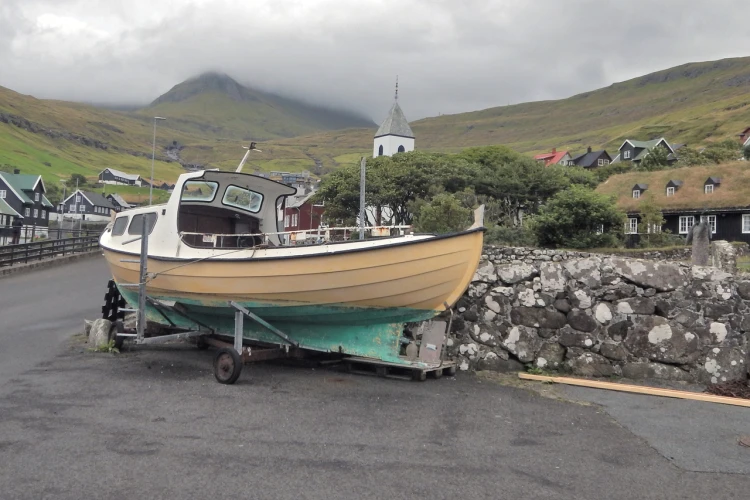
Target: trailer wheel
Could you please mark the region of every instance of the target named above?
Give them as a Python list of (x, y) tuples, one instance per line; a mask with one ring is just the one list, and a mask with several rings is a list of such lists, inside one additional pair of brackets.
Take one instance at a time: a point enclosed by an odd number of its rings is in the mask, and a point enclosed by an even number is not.
[(221, 348), (216, 353), (213, 364), (215, 377), (218, 382), (224, 384), (234, 384), (240, 376), (243, 365), (241, 357), (234, 348)]
[(446, 369), (447, 375), (450, 376), (455, 376), (457, 372), (456, 366), (454, 365)]
[(122, 349), (124, 343), (125, 337), (117, 335), (120, 333), (124, 333), (125, 331), (124, 324), (123, 320), (119, 319), (115, 321), (115, 325), (113, 336), (114, 343), (114, 347), (119, 350), (123, 350)]
[(439, 369), (431, 372), (432, 376), (436, 379), (438, 379), (442, 378), (443, 374), (443, 369)]
[(412, 380), (417, 381), (425, 381), (427, 377), (427, 373), (423, 370), (418, 369), (414, 369), (413, 371), (412, 369)]

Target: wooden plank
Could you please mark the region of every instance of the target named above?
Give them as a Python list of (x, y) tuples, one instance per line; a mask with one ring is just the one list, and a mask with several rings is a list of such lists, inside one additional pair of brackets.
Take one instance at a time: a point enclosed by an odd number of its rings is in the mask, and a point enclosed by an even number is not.
[(519, 378), (526, 380), (530, 380), (593, 388), (648, 395), (667, 397), (746, 407), (750, 407), (750, 399), (736, 398), (684, 391), (632, 385), (565, 377), (554, 377), (535, 375), (524, 373), (519, 373)]

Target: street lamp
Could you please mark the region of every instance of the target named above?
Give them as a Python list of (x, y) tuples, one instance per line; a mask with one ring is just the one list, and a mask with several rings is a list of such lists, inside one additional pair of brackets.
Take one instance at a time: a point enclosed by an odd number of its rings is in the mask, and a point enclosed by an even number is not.
[(152, 156), (151, 173), (149, 195), (149, 206), (152, 205), (152, 199), (154, 176), (155, 149), (156, 137), (156, 126), (157, 120), (166, 120), (166, 118), (156, 116), (152, 119), (154, 120), (153, 125), (153, 137)]

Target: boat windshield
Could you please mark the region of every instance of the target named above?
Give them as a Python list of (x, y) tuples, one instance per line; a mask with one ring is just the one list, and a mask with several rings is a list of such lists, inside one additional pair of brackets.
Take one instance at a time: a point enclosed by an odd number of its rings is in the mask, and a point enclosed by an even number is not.
[(184, 186), (184, 191), (181, 197), (182, 201), (194, 201), (211, 202), (215, 198), (219, 183), (210, 181), (187, 181)]
[(242, 209), (252, 213), (258, 213), (261, 207), (263, 199), (263, 195), (254, 191), (236, 186), (230, 184), (226, 190), (222, 202), (223, 204)]

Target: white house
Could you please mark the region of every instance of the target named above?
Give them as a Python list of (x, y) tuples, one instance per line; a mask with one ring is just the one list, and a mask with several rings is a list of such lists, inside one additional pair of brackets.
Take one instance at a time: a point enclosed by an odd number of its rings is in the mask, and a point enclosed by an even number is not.
[(382, 156), (391, 156), (396, 153), (413, 151), (415, 148), (415, 137), (398, 103), (398, 93), (387, 117), (380, 126), (374, 137), (373, 157)]

